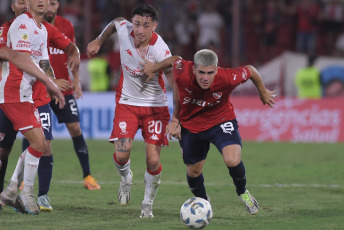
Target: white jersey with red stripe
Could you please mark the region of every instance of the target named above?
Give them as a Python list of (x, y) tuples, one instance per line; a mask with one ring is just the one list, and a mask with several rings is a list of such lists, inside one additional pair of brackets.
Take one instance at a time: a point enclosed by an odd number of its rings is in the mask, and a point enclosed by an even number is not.
[[(32, 16), (27, 12), (15, 18), (9, 29), (7, 36), (7, 46), (17, 51), (30, 53), (31, 59), (38, 65), (41, 60), (49, 60), (47, 45), (47, 31), (43, 24), (38, 25)], [(4, 62), (2, 72), (2, 79), (0, 82), (0, 103), (6, 103), (29, 102), (33, 103), (32, 96), (32, 86), (36, 79), (35, 77), (27, 73), (17, 69), (11, 62)]]
[[(124, 20), (115, 23), (120, 46), (121, 68), (121, 74), (116, 95), (116, 103), (138, 106), (153, 107), (158, 107), (167, 106), (167, 99), (163, 75), (162, 71), (148, 82), (146, 82), (147, 76), (143, 76), (140, 71), (143, 67), (138, 63), (144, 62), (139, 51), (135, 46), (134, 41), (133, 24), (126, 20)], [(145, 58), (151, 62), (157, 63), (171, 56), (171, 52), (166, 44), (163, 40), (157, 33), (153, 32), (150, 43), (148, 46)]]

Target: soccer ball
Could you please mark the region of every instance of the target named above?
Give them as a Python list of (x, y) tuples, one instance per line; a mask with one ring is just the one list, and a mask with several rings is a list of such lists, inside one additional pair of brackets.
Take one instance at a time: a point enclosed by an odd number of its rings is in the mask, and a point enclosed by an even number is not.
[(213, 213), (212, 208), (210, 204), (207, 200), (197, 197), (192, 197), (184, 202), (181, 208), (180, 212), (180, 216), (182, 221), (187, 227), (192, 228), (199, 229), (203, 228), (209, 224), (212, 219), (213, 215)]

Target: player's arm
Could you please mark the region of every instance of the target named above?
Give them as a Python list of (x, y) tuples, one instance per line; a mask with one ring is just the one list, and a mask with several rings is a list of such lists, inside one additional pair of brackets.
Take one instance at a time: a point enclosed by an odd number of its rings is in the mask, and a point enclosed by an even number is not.
[(51, 95), (55, 96), (59, 99), (60, 103), (59, 105), (61, 109), (62, 108), (63, 108), (65, 104), (65, 100), (63, 95), (52, 80), (51, 78), (50, 78), (33, 62), (28, 53), (27, 54), (23, 54), (19, 52), (13, 50), (7, 47), (4, 47), (0, 49), (0, 59), (10, 61), (20, 69), (28, 73), (33, 76), (34, 76), (45, 85), (48, 91)]
[(73, 78), (73, 89), (75, 94), (75, 98), (78, 99), (82, 97), (83, 95), (82, 89), (81, 86), (79, 74), (79, 70), (75, 71), (76, 70), (72, 71), (74, 70), (70, 71), (72, 72)]
[(58, 87), (61, 91), (65, 91), (69, 89), (70, 87), (69, 82), (63, 79), (56, 79), (54, 72), (49, 61), (50, 60), (41, 60), (39, 63), (39, 65), (44, 72), (49, 76)]
[(90, 57), (98, 52), (101, 46), (110, 36), (116, 32), (116, 28), (115, 23), (126, 19), (119, 17), (109, 23), (104, 29), (98, 37), (88, 44), (87, 49), (87, 53), (88, 57)]
[(72, 42), (64, 49), (64, 50), (68, 56), (69, 57), (67, 62), (66, 64), (69, 68), (70, 66), (71, 71), (76, 71), (79, 69), (80, 61), (80, 52), (77, 46)]
[(261, 77), (259, 73), (253, 66), (249, 65), (245, 66), (249, 69), (251, 77), (250, 78), (256, 87), (260, 96), (260, 98), (264, 105), (267, 104), (272, 108), (273, 108), (273, 104), (275, 104), (273, 98), (276, 97), (275, 90), (271, 91), (265, 87)]

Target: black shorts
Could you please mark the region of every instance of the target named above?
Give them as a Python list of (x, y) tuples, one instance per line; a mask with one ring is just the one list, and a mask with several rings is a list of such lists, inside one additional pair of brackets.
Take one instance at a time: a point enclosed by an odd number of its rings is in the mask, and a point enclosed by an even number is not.
[(60, 109), (58, 104), (55, 104), (55, 100), (52, 100), (50, 103), (51, 108), (54, 112), (56, 116), (59, 123), (68, 123), (79, 122), (79, 112), (76, 101), (73, 95), (65, 95), (65, 97), (66, 105), (61, 109)]
[(236, 144), (242, 146), (241, 137), (238, 129), (238, 125), (236, 119), (233, 120), (227, 121), (217, 125), (207, 130), (197, 133), (191, 133), (186, 129), (182, 127), (180, 145), (182, 150), (183, 160), (185, 164), (194, 164), (205, 159), (206, 159), (211, 143), (215, 145), (222, 155), (222, 149), (226, 146)]

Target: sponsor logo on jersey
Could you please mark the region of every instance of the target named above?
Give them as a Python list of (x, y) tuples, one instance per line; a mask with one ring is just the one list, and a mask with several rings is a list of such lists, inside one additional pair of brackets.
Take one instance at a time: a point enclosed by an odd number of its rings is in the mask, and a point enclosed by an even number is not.
[(2, 36), (3, 32), (3, 27), (0, 27), (0, 36)]
[(39, 34), (37, 30), (36, 31), (35, 29), (34, 34), (38, 35)]
[(137, 76), (142, 76), (143, 74), (143, 72), (142, 74), (140, 70), (137, 66), (137, 70), (134, 70), (132, 69), (124, 63), (122, 63), (122, 67), (128, 72), (132, 75)]
[(38, 51), (32, 50), (31, 51), (31, 55), (36, 56), (42, 56), (42, 53)]
[(182, 60), (177, 60), (175, 63), (175, 68), (177, 69), (181, 69), (182, 64)]
[(25, 40), (29, 39), (28, 38), (28, 33), (23, 33), (22, 35), (22, 39)]
[(21, 24), (18, 29), (24, 29), (22, 30), (27, 29), (26, 25), (25, 24)]
[(159, 139), (156, 134), (152, 134), (152, 137), (151, 135), (150, 139), (155, 140), (159, 140)]
[(0, 141), (4, 140), (5, 136), (5, 134), (4, 133), (0, 133)]
[(192, 92), (192, 91), (186, 88), (185, 89), (191, 96)]
[(221, 98), (222, 94), (222, 92), (215, 92), (217, 93), (213, 93), (213, 97), (216, 99), (217, 99)]
[(128, 50), (125, 50), (129, 56), (133, 57), (133, 55), (130, 49), (126, 49)]
[(124, 135), (128, 133), (126, 129), (127, 125), (128, 124), (124, 121), (120, 121), (122, 122), (119, 122), (119, 127), (121, 130), (120, 134), (123, 135)]
[(215, 105), (221, 102), (222, 101), (215, 101), (211, 103), (206, 101), (192, 98), (188, 97), (184, 97), (183, 99), (183, 101), (184, 99), (183, 104), (188, 104), (188, 103), (197, 105), (202, 107), (206, 107), (206, 106), (210, 107)]
[(30, 42), (28, 41), (19, 40), (16, 46), (17, 47), (21, 47), (30, 48)]
[(64, 51), (57, 48), (49, 47), (49, 51), (51, 51), (49, 53), (53, 55), (64, 54)]
[(244, 70), (242, 74), (243, 81), (244, 80), (248, 79), (247, 78), (247, 73), (245, 69)]

